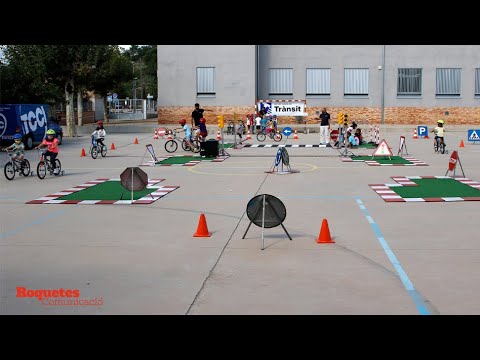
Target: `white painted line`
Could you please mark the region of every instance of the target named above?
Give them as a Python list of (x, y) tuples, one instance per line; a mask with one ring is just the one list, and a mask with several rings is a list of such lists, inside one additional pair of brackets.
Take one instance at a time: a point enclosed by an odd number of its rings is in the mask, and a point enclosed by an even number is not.
[(95, 204), (101, 200), (84, 200), (82, 201), (81, 201), (77, 204), (84, 205), (88, 205)]
[(425, 199), (421, 198), (404, 198), (405, 202), (425, 202)]
[(446, 197), (441, 199), (443, 199), (443, 200), (447, 202), (460, 201), (464, 201), (464, 199), (460, 197)]
[(131, 200), (121, 200), (117, 201), (114, 203), (112, 204), (116, 205), (120, 205), (131, 204)]

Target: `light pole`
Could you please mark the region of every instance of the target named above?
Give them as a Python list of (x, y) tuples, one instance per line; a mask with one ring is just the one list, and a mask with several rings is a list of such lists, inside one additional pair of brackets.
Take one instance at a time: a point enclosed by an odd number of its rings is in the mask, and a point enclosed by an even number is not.
[(134, 112), (134, 116), (135, 118), (136, 110), (136, 82), (137, 78), (135, 77), (133, 80), (133, 96), (134, 100), (133, 98), (134, 103), (133, 110), (134, 108), (133, 114)]

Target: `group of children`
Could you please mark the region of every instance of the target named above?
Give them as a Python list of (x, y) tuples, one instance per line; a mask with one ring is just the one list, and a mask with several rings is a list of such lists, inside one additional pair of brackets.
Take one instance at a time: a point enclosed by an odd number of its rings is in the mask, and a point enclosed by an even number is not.
[(246, 126), (248, 130), (250, 130), (251, 134), (254, 134), (262, 132), (264, 133), (268, 133), (272, 131), (277, 131), (277, 115), (271, 115), (267, 116), (263, 111), (260, 111), (254, 120), (253, 115), (247, 115), (247, 122)]
[(348, 147), (353, 148), (357, 147), (363, 143), (363, 138), (362, 131), (354, 121), (352, 121), (351, 125), (348, 125), (348, 120), (345, 118), (343, 124), (339, 126), (338, 131), (339, 135), (338, 140), (335, 144), (335, 146), (340, 147), (344, 146)]

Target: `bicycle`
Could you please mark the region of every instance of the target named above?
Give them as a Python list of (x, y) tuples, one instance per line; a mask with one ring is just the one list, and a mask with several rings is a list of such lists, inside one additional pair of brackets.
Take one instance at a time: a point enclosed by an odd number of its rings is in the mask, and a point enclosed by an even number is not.
[[(40, 179), (44, 179), (47, 173), (47, 170), (52, 176), (54, 173), (53, 168), (49, 156), (48, 158), (45, 154), (47, 150), (45, 150), (37, 149), (40, 154), (40, 161), (37, 166), (37, 175)], [(64, 171), (62, 170), (61, 169), (61, 163), (59, 159), (55, 159), (56, 168), (58, 169), (58, 173), (54, 175), (64, 175)]]
[(186, 139), (179, 136), (177, 134), (176, 130), (172, 130), (174, 131), (169, 131), (172, 136), (172, 139), (168, 140), (165, 144), (165, 149), (168, 153), (172, 153), (176, 151), (178, 149), (178, 145), (177, 141), (181, 141), (181, 144), (184, 151), (189, 151), (189, 150), (197, 154), (200, 150), (200, 141), (195, 139), (191, 139), (190, 141), (192, 145), (192, 146), (188, 143)]
[(261, 142), (265, 141), (265, 140), (267, 136), (274, 140), (274, 141), (278, 142), (282, 140), (283, 136), (280, 132), (271, 131), (267, 133), (265, 133), (265, 130), (261, 130), (258, 134), (257, 132), (257, 140)]
[(105, 157), (107, 153), (107, 146), (102, 142), (103, 145), (99, 145), (97, 140), (92, 136), (92, 141), (89, 152), (90, 152), (92, 158), (95, 159), (97, 158), (99, 152), (102, 155), (100, 156)]
[(227, 131), (227, 135), (234, 135), (234, 123), (231, 121), (228, 122)]
[(6, 151), (10, 159), (6, 163), (4, 167), (4, 171), (5, 177), (9, 180), (13, 180), (17, 172), (21, 175), (26, 177), (31, 174), (30, 169), (30, 164), (28, 160), (24, 158), (23, 160), (13, 159), (13, 151), (9, 151), (4, 149), (1, 151)]
[(444, 154), (446, 152), (448, 153), (447, 149), (446, 151), (446, 146), (444, 142), (443, 138), (436, 137), (434, 140), (434, 149), (435, 153), (440, 153)]

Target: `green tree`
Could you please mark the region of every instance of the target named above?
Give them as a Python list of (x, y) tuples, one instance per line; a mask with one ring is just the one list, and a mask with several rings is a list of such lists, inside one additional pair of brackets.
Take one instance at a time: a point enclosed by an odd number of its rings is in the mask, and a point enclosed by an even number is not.
[(48, 75), (42, 59), (42, 53), (39, 53), (38, 47), (33, 45), (8, 45), (4, 47), (4, 59), (0, 62), (1, 80), (1, 87), (0, 91), (2, 103), (46, 103), (53, 104), (62, 99), (63, 95), (61, 91)]
[(111, 46), (108, 51), (107, 60), (98, 67), (93, 77), (91, 86), (94, 91), (102, 96), (104, 101), (104, 118), (107, 119), (107, 113), (106, 115), (107, 108), (106, 99), (109, 92), (117, 92), (123, 85), (133, 79), (133, 71), (130, 59), (124, 54), (120, 50), (118, 46)]
[(125, 86), (125, 90), (132, 89), (135, 85), (137, 88), (137, 93), (141, 98), (145, 98), (149, 94), (153, 95), (155, 99), (157, 96), (157, 45), (132, 45), (125, 53), (129, 57), (132, 62), (134, 76), (136, 79), (135, 84), (131, 83)]
[(76, 130), (73, 112), (75, 97), (77, 97), (79, 112), (79, 125), (82, 125), (82, 96), (85, 91), (92, 90), (106, 98), (108, 92), (120, 87), (122, 83), (131, 81), (133, 77), (133, 70), (131, 60), (127, 55), (122, 53), (117, 45), (6, 45), (4, 51), (5, 57), (0, 63), (0, 80), (2, 84), (0, 91), (3, 102), (22, 103), (41, 103), (45, 102), (53, 104), (64, 98), (66, 106), (67, 131), (69, 136), (76, 136)]

